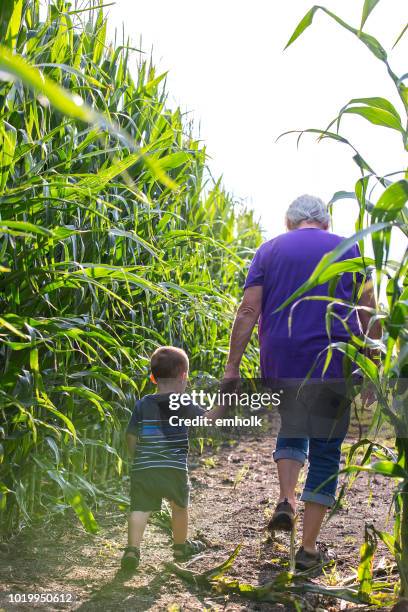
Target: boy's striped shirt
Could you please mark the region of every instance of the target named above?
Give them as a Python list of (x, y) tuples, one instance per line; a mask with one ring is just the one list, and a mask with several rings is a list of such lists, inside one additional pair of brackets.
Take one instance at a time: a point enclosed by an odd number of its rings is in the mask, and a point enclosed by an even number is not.
[(126, 431), (135, 435), (138, 439), (131, 471), (137, 471), (152, 468), (172, 468), (187, 471), (187, 459), (189, 446), (188, 441), (188, 428), (184, 425), (170, 425), (169, 420), (172, 415), (182, 418), (191, 418), (205, 414), (205, 410), (193, 403), (187, 406), (182, 406), (176, 411), (169, 408), (169, 394), (150, 394), (137, 401)]

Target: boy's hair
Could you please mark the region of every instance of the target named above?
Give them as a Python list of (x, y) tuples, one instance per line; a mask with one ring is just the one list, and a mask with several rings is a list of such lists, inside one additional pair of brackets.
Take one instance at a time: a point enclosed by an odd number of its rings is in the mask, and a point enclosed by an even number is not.
[(152, 374), (156, 380), (163, 379), (170, 379), (175, 378), (183, 372), (187, 372), (189, 368), (189, 360), (187, 355), (183, 349), (171, 346), (163, 346), (155, 350), (152, 354), (150, 364)]

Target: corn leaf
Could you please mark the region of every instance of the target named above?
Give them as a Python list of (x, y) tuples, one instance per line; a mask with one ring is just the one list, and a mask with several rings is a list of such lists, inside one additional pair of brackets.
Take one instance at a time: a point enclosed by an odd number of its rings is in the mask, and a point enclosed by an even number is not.
[(367, 20), (371, 13), (379, 2), (379, 0), (365, 0), (364, 3), (362, 15), (361, 22), (360, 30), (362, 30)]
[(308, 12), (298, 25), (286, 45), (285, 49), (289, 47), (312, 23), (316, 12), (320, 10), (324, 12), (344, 28), (358, 37), (369, 49), (377, 58), (384, 62), (387, 62), (387, 54), (385, 50), (377, 40), (372, 36), (362, 32), (359, 30), (352, 27), (336, 15), (324, 7), (315, 4)]
[(65, 479), (59, 471), (48, 470), (49, 477), (57, 483), (61, 489), (67, 502), (70, 504), (87, 532), (95, 534), (99, 531), (99, 526), (93, 514), (80, 491)]
[(397, 218), (399, 214), (404, 208), (408, 199), (408, 180), (404, 179), (392, 184), (386, 189), (377, 202), (372, 212), (373, 221), (392, 221)]

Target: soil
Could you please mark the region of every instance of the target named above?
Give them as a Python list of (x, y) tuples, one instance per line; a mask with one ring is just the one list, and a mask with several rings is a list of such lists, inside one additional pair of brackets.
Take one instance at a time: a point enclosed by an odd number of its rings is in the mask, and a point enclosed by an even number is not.
[[(133, 611), (224, 610), (228, 611), (249, 610), (270, 611), (292, 609), (280, 604), (250, 602), (239, 596), (202, 589), (166, 572), (164, 563), (172, 561), (170, 539), (164, 530), (153, 523), (148, 525), (142, 549), (142, 562), (136, 575), (128, 578), (118, 571), (122, 549), (126, 542), (126, 514), (113, 505), (103, 505), (97, 514), (100, 530), (97, 535), (87, 534), (72, 514), (66, 512), (64, 520), (56, 520), (43, 526), (26, 528), (0, 548), (0, 610), (28, 610), (37, 607), (32, 604), (9, 604), (8, 593), (71, 593), (75, 601), (70, 604), (38, 604), (38, 608), (48, 610), (63, 609), (87, 611)], [(265, 528), (278, 496), (277, 470), (272, 458), (273, 440), (270, 434), (243, 437), (232, 446), (224, 445), (216, 453), (207, 448), (201, 457), (193, 456), (190, 474), (192, 483), (191, 534), (202, 533), (210, 547), (189, 565), (189, 569), (204, 571), (225, 560), (238, 544), (242, 544), (241, 550), (227, 577), (255, 585), (263, 584), (288, 567), (289, 537), (283, 533), (271, 540)], [(389, 513), (393, 487), (386, 478), (369, 479), (363, 473), (347, 493), (340, 509), (323, 527), (320, 538), (337, 553), (337, 563), (326, 574), (315, 579), (316, 583), (334, 586), (353, 575), (358, 564), (360, 546), (363, 540), (365, 523), (372, 523), (379, 529), (392, 529)], [(306, 599), (311, 609), (336, 610), (353, 608), (353, 604), (339, 600), (308, 594)], [(375, 564), (391, 561), (381, 542), (376, 553)], [(302, 506), (300, 502), (300, 524), (296, 538), (300, 539)]]

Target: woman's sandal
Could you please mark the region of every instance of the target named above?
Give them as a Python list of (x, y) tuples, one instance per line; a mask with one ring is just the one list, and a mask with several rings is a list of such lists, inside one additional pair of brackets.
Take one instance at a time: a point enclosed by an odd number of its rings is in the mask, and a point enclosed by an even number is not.
[(173, 544), (173, 556), (175, 561), (185, 561), (194, 556), (205, 550), (206, 546), (203, 542), (196, 540), (186, 540), (184, 544)]
[(134, 571), (138, 568), (140, 561), (140, 549), (134, 545), (125, 547), (123, 556), (121, 560), (121, 569), (128, 572), (130, 571)]

